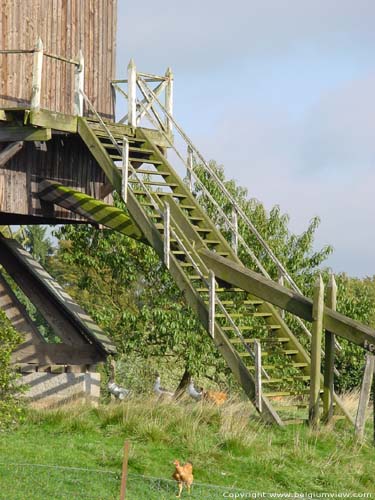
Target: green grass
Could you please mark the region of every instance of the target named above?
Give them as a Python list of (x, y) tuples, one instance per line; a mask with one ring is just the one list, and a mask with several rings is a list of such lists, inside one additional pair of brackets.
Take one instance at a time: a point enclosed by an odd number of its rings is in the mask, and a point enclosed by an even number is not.
[(129, 465), (129, 500), (158, 500), (175, 498), (176, 484), (170, 480), (173, 469), (172, 462), (175, 458), (193, 461), (195, 484), (191, 499), (224, 498), (223, 493), (235, 488), (248, 492), (373, 493), (375, 499), (374, 470), (374, 447), (370, 444), (360, 445), (354, 441), (352, 429), (344, 423), (315, 432), (304, 426), (281, 428), (264, 426), (249, 412), (247, 403), (231, 403), (219, 409), (190, 402), (164, 403), (141, 399), (94, 409), (78, 406), (63, 410), (29, 411), (26, 421), (16, 430), (0, 434), (0, 498), (5, 500), (96, 499), (117, 499), (119, 495), (123, 443), (126, 438), (131, 441)]

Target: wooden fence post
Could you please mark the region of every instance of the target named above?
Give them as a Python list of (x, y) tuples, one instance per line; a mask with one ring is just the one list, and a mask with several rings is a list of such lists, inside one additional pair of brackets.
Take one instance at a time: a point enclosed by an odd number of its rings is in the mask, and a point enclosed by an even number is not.
[(363, 439), (364, 435), (366, 416), (366, 411), (369, 403), (372, 383), (374, 374), (375, 360), (375, 356), (371, 354), (367, 354), (361, 388), (360, 397), (356, 419), (355, 424), (355, 433), (357, 438), (361, 440)]
[(124, 446), (123, 466), (122, 469), (121, 489), (120, 494), (120, 500), (124, 500), (126, 496), (127, 479), (128, 475), (128, 467), (129, 451), (130, 445), (129, 441), (125, 441)]
[(133, 59), (131, 59), (128, 66), (128, 124), (132, 127), (137, 127), (137, 108), (136, 104), (137, 82), (137, 72), (135, 63)]
[[(171, 68), (168, 68), (166, 72), (167, 84), (165, 92), (165, 107), (169, 115), (173, 116), (173, 95), (174, 77)], [(166, 129), (166, 133), (171, 135), (173, 126), (172, 122), (167, 115), (165, 121)]]
[(123, 137), (122, 158), (122, 186), (121, 184), (122, 190), (122, 197), (126, 205), (127, 202), (128, 194), (129, 165), (129, 142), (126, 136)]
[(83, 95), (84, 89), (84, 57), (81, 49), (79, 52), (78, 60), (79, 64), (75, 66), (75, 83), (74, 106), (74, 114), (77, 116), (83, 116), (84, 106), (84, 99)]
[(33, 63), (32, 86), (31, 104), (30, 106), (32, 110), (36, 110), (40, 109), (41, 99), (42, 74), (43, 64), (43, 43), (41, 39), (42, 38), (38, 38), (35, 48), (34, 52)]
[[(279, 273), (278, 282), (279, 284), (284, 287), (285, 285), (284, 275), (282, 274), (280, 270), (279, 269)], [(285, 319), (285, 311), (284, 309), (280, 309), (280, 316), (283, 318), (281, 319)]]
[[(327, 424), (332, 418), (333, 414), (334, 381), (334, 371), (335, 349), (335, 335), (327, 330), (325, 330), (325, 352), (324, 375), (323, 413), (323, 415)], [(333, 310), (336, 310), (337, 302), (337, 286), (334, 275), (332, 273), (327, 288), (327, 307)]]
[(321, 276), (319, 276), (314, 287), (313, 308), (312, 314), (313, 318), (312, 327), (311, 352), (310, 394), (309, 411), (309, 421), (310, 425), (316, 427), (319, 423), (320, 384), (321, 372), (322, 338), (324, 307), (324, 284)]
[(164, 263), (168, 270), (170, 267), (170, 237), (171, 233), (170, 222), (170, 206), (166, 201), (164, 204), (163, 223), (164, 221)]

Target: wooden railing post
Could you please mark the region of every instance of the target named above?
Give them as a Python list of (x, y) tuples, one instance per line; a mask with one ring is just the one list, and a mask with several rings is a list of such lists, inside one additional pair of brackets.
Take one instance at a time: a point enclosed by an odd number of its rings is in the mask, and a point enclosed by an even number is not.
[[(323, 413), (324, 420), (328, 423), (332, 419), (333, 413), (334, 385), (334, 375), (335, 345), (335, 335), (327, 330), (325, 330), (325, 352), (324, 375)], [(333, 310), (336, 310), (337, 304), (337, 286), (334, 275), (332, 273), (327, 288), (327, 301), (326, 306)]]
[(187, 179), (189, 191), (192, 192), (193, 190), (193, 178), (192, 174), (193, 168), (193, 152), (192, 148), (188, 145), (187, 154)]
[(310, 425), (314, 427), (318, 426), (319, 422), (320, 385), (321, 375), (322, 336), (323, 328), (324, 302), (324, 284), (321, 276), (320, 275), (314, 287), (312, 319), (311, 360), (310, 387), (309, 418)]
[[(284, 287), (285, 283), (284, 276), (281, 272), (282, 271), (279, 271), (278, 284), (279, 284)], [(281, 319), (285, 319), (285, 311), (284, 309), (280, 309), (280, 316), (283, 318)]]
[(170, 206), (166, 201), (164, 204), (164, 212), (163, 216), (164, 220), (164, 263), (168, 270), (170, 266)]
[(232, 222), (233, 226), (232, 235), (232, 246), (235, 253), (237, 256), (238, 250), (238, 243), (239, 239), (238, 228), (238, 214), (236, 209), (233, 205), (232, 210)]
[(209, 273), (209, 332), (212, 338), (214, 338), (215, 330), (215, 320), (216, 298), (216, 283), (215, 276), (214, 272), (210, 270)]
[[(365, 425), (366, 419), (366, 411), (369, 403), (371, 390), (371, 386), (373, 381), (375, 364), (375, 356), (371, 354), (367, 354), (361, 388), (360, 397), (356, 419), (355, 424), (355, 434), (358, 439), (362, 440), (364, 436)], [(375, 419), (374, 424), (375, 426)]]
[(137, 108), (136, 104), (137, 82), (137, 72), (135, 63), (133, 59), (131, 59), (128, 66), (128, 124), (132, 127), (137, 127)]
[(34, 52), (33, 63), (32, 86), (31, 105), (31, 110), (36, 110), (40, 109), (41, 99), (42, 76), (43, 62), (43, 44), (42, 40), (38, 37), (35, 48)]
[(128, 194), (128, 189), (129, 167), (129, 142), (126, 136), (123, 137), (122, 160), (122, 197), (126, 205), (127, 202)]
[(78, 60), (79, 64), (75, 66), (75, 82), (74, 105), (74, 114), (77, 116), (83, 116), (84, 106), (84, 98), (83, 94), (84, 90), (84, 57), (81, 49), (79, 52)]
[(254, 340), (254, 347), (255, 369), (255, 396), (256, 406), (259, 412), (262, 413), (262, 366), (261, 345), (258, 340)]
[[(167, 84), (165, 92), (165, 107), (169, 115), (173, 116), (173, 95), (174, 77), (171, 68), (168, 68), (166, 72)], [(166, 116), (165, 124), (166, 126), (166, 133), (171, 134), (173, 126), (172, 122), (168, 116)]]

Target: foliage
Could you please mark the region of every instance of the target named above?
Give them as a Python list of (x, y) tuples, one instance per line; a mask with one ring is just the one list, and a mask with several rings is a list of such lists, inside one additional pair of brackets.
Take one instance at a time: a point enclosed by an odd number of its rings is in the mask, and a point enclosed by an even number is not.
[(0, 309), (0, 429), (12, 425), (18, 421), (22, 413), (21, 403), (18, 396), (20, 392), (20, 387), (17, 383), (17, 377), (10, 365), (11, 357), (12, 352), (21, 341), (21, 337), (14, 329), (11, 325), (4, 312)]
[(53, 252), (53, 248), (51, 240), (47, 236), (47, 231), (48, 227), (40, 225), (29, 225), (24, 227), (24, 231), (22, 235), (22, 241), (20, 241), (26, 249), (26, 250), (30, 252), (36, 260), (45, 266), (48, 258)]

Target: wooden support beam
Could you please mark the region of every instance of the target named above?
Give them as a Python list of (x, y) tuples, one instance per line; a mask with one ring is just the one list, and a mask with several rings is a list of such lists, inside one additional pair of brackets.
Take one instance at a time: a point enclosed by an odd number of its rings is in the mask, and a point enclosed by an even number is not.
[(309, 419), (309, 423), (314, 427), (318, 426), (320, 417), (319, 413), (320, 393), (321, 369), (322, 345), (323, 321), (324, 295), (324, 284), (321, 276), (320, 275), (314, 287), (313, 314), (311, 348), (311, 362), (310, 385)]
[(95, 345), (70, 345), (62, 343), (58, 344), (39, 343), (31, 345), (27, 344), (22, 344), (13, 352), (11, 360), (12, 364), (29, 364), (46, 365), (50, 364), (61, 365), (85, 365), (94, 364), (105, 360), (105, 356), (98, 351)]
[(78, 56), (79, 64), (75, 66), (75, 80), (74, 103), (74, 114), (78, 116), (83, 116), (84, 106), (84, 99), (83, 95), (84, 89), (84, 68), (85, 66), (84, 61), (84, 57), (81, 49)]
[(48, 110), (40, 109), (38, 110), (31, 110), (29, 116), (29, 124), (44, 128), (56, 130), (64, 132), (77, 133), (78, 124), (77, 120), (77, 116), (69, 115), (57, 112), (52, 112)]
[(5, 313), (14, 328), (22, 335), (25, 342), (43, 342), (44, 340), (23, 305), (16, 296), (8, 283), (0, 273), (0, 307)]
[[(215, 272), (216, 277), (231, 285), (238, 287), (267, 302), (286, 310), (291, 313), (307, 321), (312, 322), (313, 318), (312, 312), (313, 306), (312, 300), (305, 297), (266, 278), (261, 275), (250, 270), (245, 267), (217, 254), (217, 253), (201, 248), (199, 251), (200, 256), (207, 266)], [(324, 324), (326, 329), (338, 336), (342, 337), (371, 352), (375, 352), (375, 330), (331, 309), (324, 307)]]
[(0, 142), (6, 142), (29, 141), (48, 141), (51, 139), (52, 135), (51, 129), (47, 128), (38, 128), (27, 126), (2, 126), (0, 129)]
[[(325, 351), (324, 374), (324, 383), (323, 406), (323, 417), (327, 424), (331, 421), (333, 414), (334, 384), (334, 371), (335, 349), (335, 335), (329, 331), (325, 329)], [(327, 301), (326, 306), (333, 310), (336, 310), (337, 300), (337, 286), (334, 275), (332, 273), (327, 288)]]
[(370, 399), (371, 387), (373, 381), (375, 365), (375, 356), (367, 353), (361, 388), (360, 397), (357, 413), (355, 424), (355, 434), (358, 439), (362, 440), (364, 436), (366, 417), (366, 413)]
[(0, 153), (0, 167), (2, 167), (12, 158), (23, 148), (23, 141), (19, 141), (10, 144), (3, 149)]

